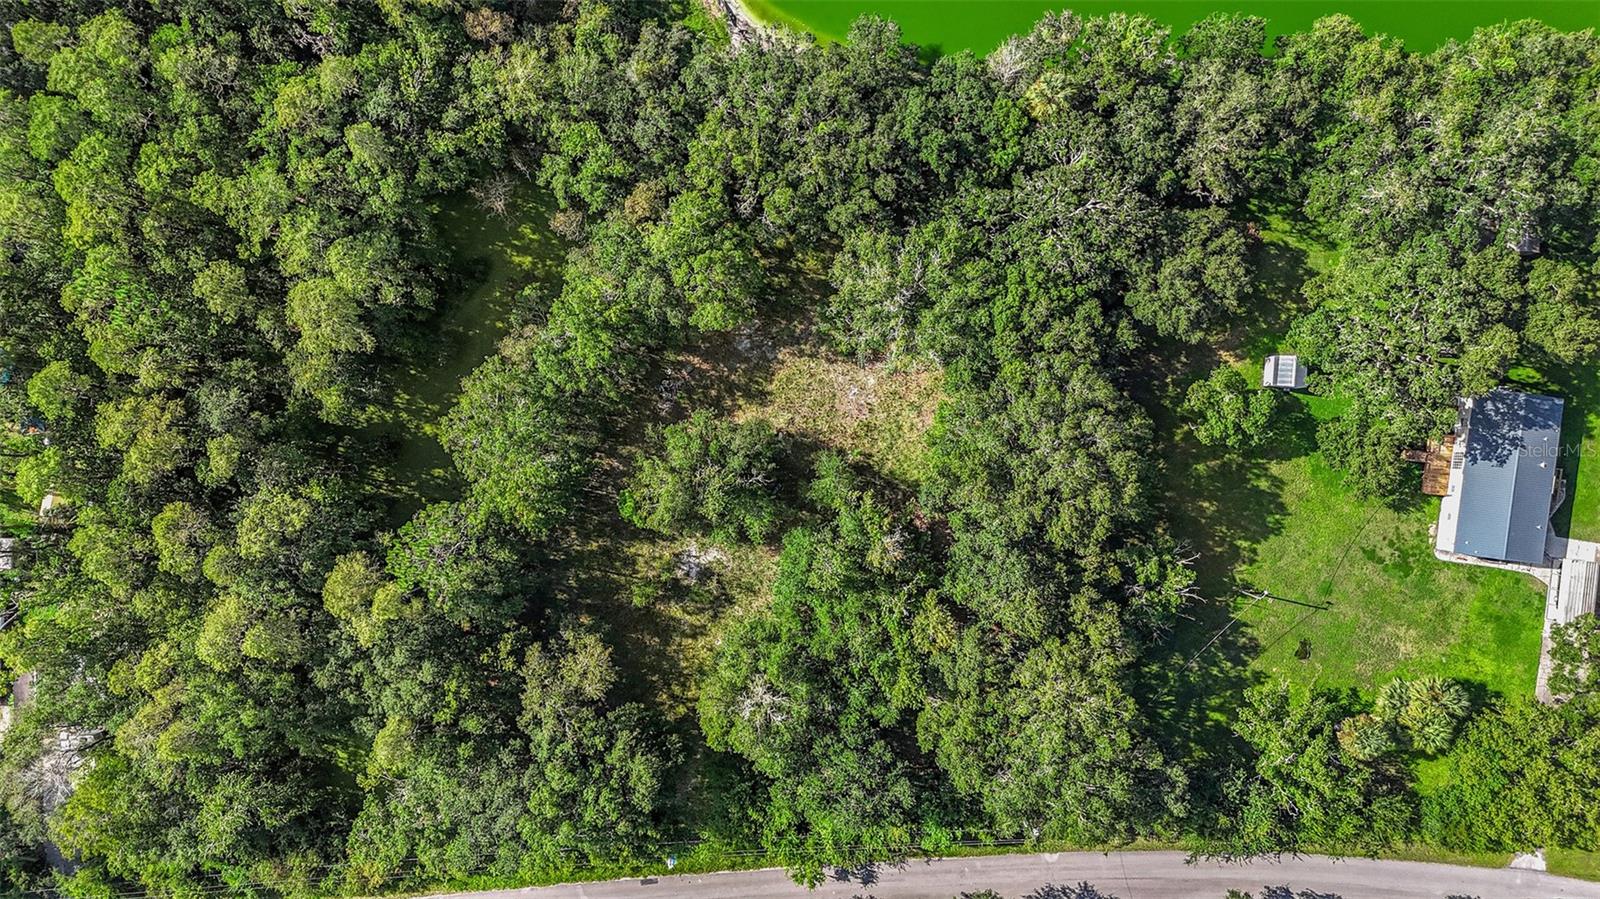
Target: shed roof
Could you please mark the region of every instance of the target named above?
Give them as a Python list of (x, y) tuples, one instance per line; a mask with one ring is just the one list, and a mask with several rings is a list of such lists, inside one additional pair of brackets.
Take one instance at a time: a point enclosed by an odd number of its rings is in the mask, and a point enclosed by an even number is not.
[(1454, 551), (1479, 557), (1537, 565), (1543, 563), (1559, 454), (1563, 401), (1558, 398), (1498, 389), (1468, 402), (1464, 420), (1466, 446), (1461, 458), (1460, 499)]
[(1305, 365), (1300, 363), (1296, 355), (1280, 355), (1267, 356), (1264, 364), (1262, 386), (1290, 389), (1301, 389), (1305, 387), (1307, 370)]

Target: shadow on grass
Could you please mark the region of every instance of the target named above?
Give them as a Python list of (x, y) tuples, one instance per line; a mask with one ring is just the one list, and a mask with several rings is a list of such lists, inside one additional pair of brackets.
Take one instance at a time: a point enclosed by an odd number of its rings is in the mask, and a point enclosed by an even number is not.
[(1600, 368), (1593, 365), (1570, 365), (1542, 357), (1512, 371), (1510, 377), (1516, 386), (1560, 397), (1565, 403), (1562, 427), (1561, 468), (1565, 478), (1565, 500), (1552, 518), (1556, 533), (1582, 539), (1600, 539), (1600, 472), (1583, 458), (1585, 446), (1600, 438)]
[(524, 290), (535, 284), (555, 285), (567, 246), (547, 227), (553, 198), (525, 183), (518, 188), (505, 217), (483, 210), (465, 193), (441, 200), (434, 219), (441, 236), (439, 300), (431, 314), (418, 318), (397, 317), (388, 322), (385, 348), (393, 356), (371, 373), (370, 391), (376, 398), (368, 420), (351, 431), (354, 440), (369, 445), (352, 449), (369, 465), (371, 491), (387, 500), (385, 523), (392, 528), (404, 522), (427, 502), (455, 498), (463, 486), (440, 439), (441, 424), (461, 390), (462, 381), (489, 356), (520, 315), (526, 315)]
[[(1188, 387), (1221, 364), (1241, 365), (1253, 383), (1259, 378), (1259, 361), (1279, 349), (1293, 319), (1304, 311), (1303, 284), (1314, 272), (1304, 247), (1272, 237), (1254, 243), (1250, 258), (1255, 276), (1244, 307), (1229, 330), (1211, 345), (1159, 344), (1146, 363), (1157, 376), (1131, 387), (1130, 393), (1147, 408), (1155, 427), (1157, 446), (1164, 448), (1161, 482), (1162, 516), (1167, 532), (1195, 555), (1194, 568), (1201, 599), (1183, 610), (1184, 617), (1165, 643), (1150, 650), (1137, 687), (1158, 738), (1172, 756), (1193, 759), (1203, 768), (1209, 759), (1236, 757), (1241, 748), (1227, 723), (1248, 689), (1264, 678), (1249, 665), (1263, 649), (1249, 626), (1238, 617), (1249, 604), (1270, 601), (1237, 581), (1237, 572), (1254, 562), (1257, 547), (1284, 528), (1283, 486), (1271, 463), (1299, 458), (1315, 451), (1317, 422), (1303, 401), (1284, 402), (1271, 439), (1260, 449), (1243, 453), (1226, 453), (1200, 444), (1177, 413)], [(1200, 794), (1219, 787), (1214, 782), (1193, 785)]]

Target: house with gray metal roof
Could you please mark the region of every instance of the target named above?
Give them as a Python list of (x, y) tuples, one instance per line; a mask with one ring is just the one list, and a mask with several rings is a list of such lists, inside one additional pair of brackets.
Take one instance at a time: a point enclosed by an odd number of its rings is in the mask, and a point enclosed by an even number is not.
[(1563, 402), (1560, 398), (1518, 392), (1502, 388), (1464, 402), (1456, 434), (1447, 491), (1442, 501), (1435, 549), (1441, 554), (1544, 567), (1557, 482)]

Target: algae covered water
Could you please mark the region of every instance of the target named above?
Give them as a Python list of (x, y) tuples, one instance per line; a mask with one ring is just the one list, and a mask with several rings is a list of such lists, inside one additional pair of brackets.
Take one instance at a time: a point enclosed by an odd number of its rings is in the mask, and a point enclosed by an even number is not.
[(1215, 0), (965, 0), (743, 0), (747, 8), (760, 19), (806, 30), (825, 40), (842, 39), (857, 16), (871, 13), (898, 21), (907, 40), (929, 48), (947, 52), (969, 49), (982, 55), (1010, 35), (1025, 32), (1045, 13), (1066, 7), (1084, 15), (1103, 15), (1115, 12), (1139, 13), (1156, 19), (1178, 31), (1214, 12), (1251, 14), (1267, 18), (1271, 34), (1301, 31), (1322, 16), (1341, 13), (1351, 16), (1369, 32), (1395, 36), (1414, 49), (1429, 50), (1451, 39), (1465, 39), (1476, 27), (1532, 17), (1564, 31), (1600, 27), (1600, 0), (1297, 0), (1242, 0), (1232, 3)]

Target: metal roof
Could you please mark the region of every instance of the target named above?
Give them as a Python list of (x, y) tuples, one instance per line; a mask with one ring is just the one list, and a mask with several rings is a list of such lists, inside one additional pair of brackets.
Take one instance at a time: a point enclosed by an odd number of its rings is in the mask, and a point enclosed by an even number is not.
[(1593, 558), (1568, 558), (1563, 561), (1558, 595), (1557, 614), (1563, 624), (1583, 614), (1589, 614), (1595, 612), (1597, 591), (1600, 587), (1600, 566)]
[(1307, 370), (1305, 365), (1301, 364), (1296, 355), (1273, 355), (1267, 357), (1264, 364), (1262, 386), (1295, 389), (1305, 388)]
[(1469, 402), (1464, 421), (1466, 448), (1460, 459), (1460, 500), (1454, 550), (1472, 556), (1536, 565), (1543, 564), (1559, 456), (1563, 401), (1558, 398), (1498, 389)]

